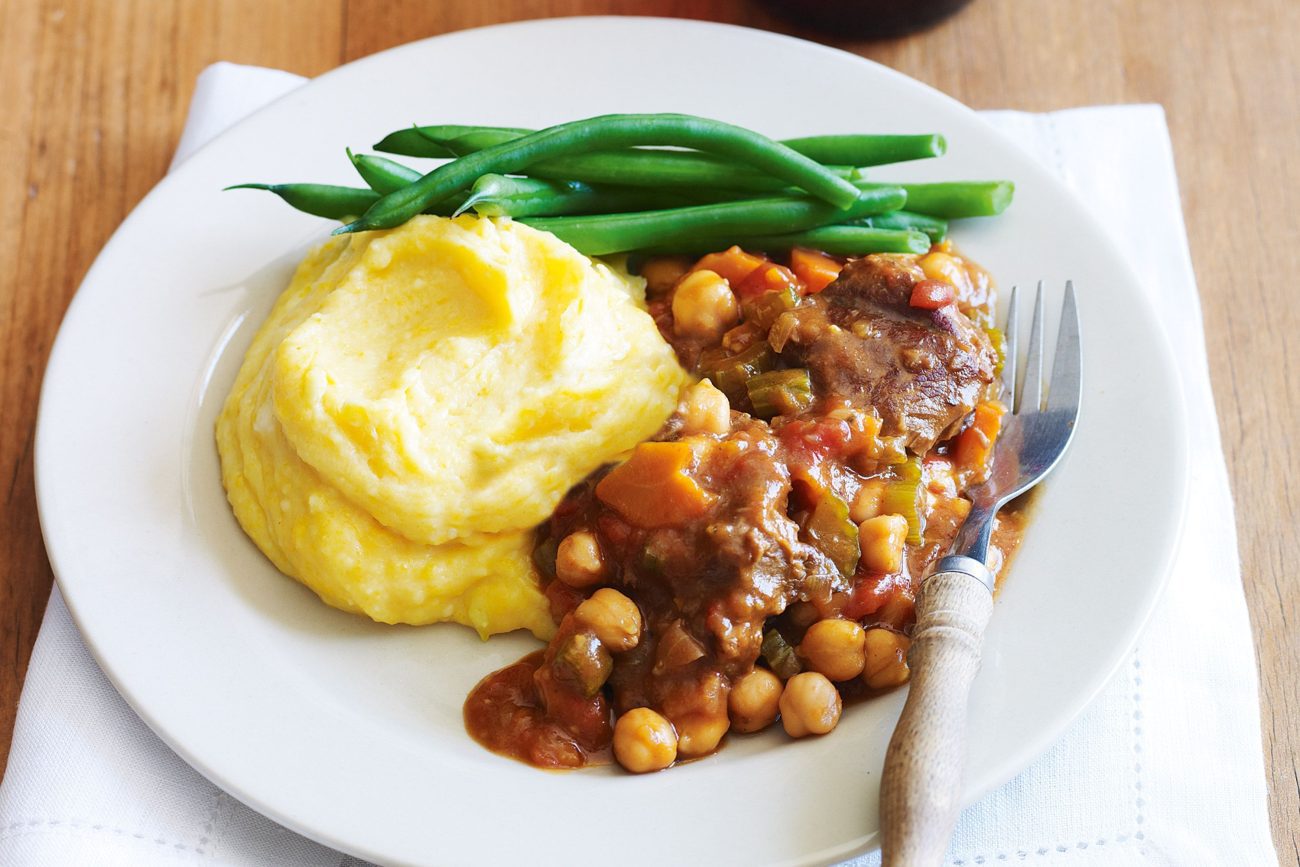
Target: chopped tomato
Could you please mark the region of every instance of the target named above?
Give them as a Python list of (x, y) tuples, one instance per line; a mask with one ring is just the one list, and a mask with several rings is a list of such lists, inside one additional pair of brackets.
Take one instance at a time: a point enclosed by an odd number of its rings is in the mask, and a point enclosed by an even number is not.
[(935, 310), (955, 302), (955, 288), (948, 283), (928, 279), (917, 282), (914, 286), (909, 303), (911, 307), (928, 310)]
[(820, 292), (836, 279), (843, 267), (840, 262), (820, 252), (796, 247), (791, 252), (791, 269), (803, 284), (805, 294), (815, 294)]
[(573, 514), (582, 506), (586, 492), (585, 485), (580, 485), (570, 490), (556, 507), (553, 513), (553, 517), (563, 518)]
[(859, 575), (851, 596), (842, 613), (848, 620), (860, 620), (877, 612), (888, 601), (893, 591), (893, 576), (880, 573), (865, 573)]
[(807, 462), (843, 454), (854, 436), (848, 424), (842, 420), (826, 417), (814, 421), (804, 420), (795, 420), (782, 425), (776, 432), (788, 448), (795, 453), (803, 453), (808, 458)]
[(552, 580), (546, 585), (544, 593), (548, 600), (550, 613), (553, 619), (557, 622), (561, 621), (565, 615), (574, 610), (585, 598), (582, 593), (559, 580)]
[(739, 284), (732, 284), (736, 295), (743, 301), (760, 295), (765, 292), (790, 288), (797, 293), (801, 292), (802, 284), (791, 270), (775, 263), (766, 262), (753, 271)]
[(632, 528), (625, 522), (614, 514), (602, 514), (597, 519), (597, 527), (601, 535), (615, 546), (621, 548), (626, 545), (632, 534)]

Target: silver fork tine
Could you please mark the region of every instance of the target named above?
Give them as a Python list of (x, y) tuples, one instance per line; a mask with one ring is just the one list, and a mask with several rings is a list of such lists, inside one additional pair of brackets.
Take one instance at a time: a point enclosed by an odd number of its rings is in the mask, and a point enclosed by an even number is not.
[(1016, 369), (1018, 362), (1018, 287), (1013, 285), (1009, 299), (1009, 305), (1003, 329), (1005, 348), (1005, 355), (1002, 374), (1005, 398), (1009, 409), (1014, 409), (1016, 382)]
[(1081, 349), (1079, 320), (1074, 289), (1071, 281), (1067, 280), (1047, 404), (1047, 410), (1065, 410), (1077, 412), (1081, 398)]
[(1042, 406), (1043, 313), (1043, 281), (1039, 280), (1037, 288), (1029, 343), (1020, 395), (1016, 408), (1016, 413), (1039, 412)]

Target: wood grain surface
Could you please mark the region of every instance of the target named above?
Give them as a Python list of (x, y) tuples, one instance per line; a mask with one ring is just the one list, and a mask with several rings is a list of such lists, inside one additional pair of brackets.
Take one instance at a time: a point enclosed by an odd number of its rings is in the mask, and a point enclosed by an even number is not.
[(717, 19), (819, 39), (895, 67), (977, 108), (1055, 109), (1085, 104), (1146, 101), (1164, 104), (1172, 132), (1193, 258), (1204, 304), (1212, 376), (1235, 495), (1245, 586), (1255, 629), (1262, 691), (1262, 732), (1270, 783), (1272, 824), (1283, 864), (1300, 865), (1300, 489), (1300, 450), (1291, 443), (1300, 426), (1300, 219), (1300, 74), (1294, 52), (1300, 41), (1300, 4), (1292, 0), (1096, 0), (1086, 3), (980, 0), (934, 30), (893, 42), (843, 42), (799, 30), (743, 0), (276, 0), (0, 0), (0, 214), (0, 470), (0, 750), (6, 750), (22, 679), (51, 583), (34, 507), (32, 436), (41, 374), (62, 313), (103, 242), (165, 170), (179, 134), (197, 72), (217, 59), (273, 66), (308, 75), (411, 39), (508, 20), (579, 14), (646, 14)]

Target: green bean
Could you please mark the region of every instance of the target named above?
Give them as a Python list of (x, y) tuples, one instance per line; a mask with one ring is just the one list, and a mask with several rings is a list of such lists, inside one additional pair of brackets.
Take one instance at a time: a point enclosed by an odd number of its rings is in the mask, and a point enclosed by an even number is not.
[(349, 149), (347, 154), (358, 173), (371, 189), (381, 194), (386, 194), (402, 188), (419, 179), (423, 175), (419, 171), (383, 157), (364, 154), (355, 154)]
[(420, 129), (421, 134), (429, 137), (435, 142), (444, 146), (454, 155), (458, 157), (516, 140), (530, 134), (507, 128), (481, 128), (472, 130), (453, 137), (435, 136)]
[[(371, 155), (355, 155), (349, 149), (348, 154), (358, 172), (371, 188), (383, 196), (404, 188), (423, 177), (419, 171), (391, 160)], [(459, 213), (464, 197), (461, 193), (453, 193), (448, 197), (424, 209), (424, 213), (443, 215), (451, 215)]]
[(499, 127), (490, 127), (459, 125), (438, 125), (436, 126), (414, 126), (392, 132), (374, 145), (375, 149), (383, 152), (414, 157), (441, 158), (453, 157), (458, 155), (440, 141), (449, 141), (464, 135), (486, 129), (493, 129), (516, 133), (520, 136), (528, 134), (533, 130)]
[(230, 186), (224, 189), (254, 189), (272, 192), (296, 209), (313, 215), (341, 221), (356, 217), (380, 200), (380, 194), (372, 190), (340, 186), (304, 183), (272, 184), (247, 183)]
[(745, 249), (767, 251), (786, 250), (795, 247), (804, 247), (839, 256), (857, 256), (875, 253), (926, 253), (931, 246), (929, 237), (922, 232), (903, 229), (890, 229), (848, 225), (828, 225), (797, 232), (755, 237), (733, 241)]
[[(528, 168), (531, 175), (553, 179), (571, 179), (600, 184), (616, 184), (632, 186), (673, 187), (694, 190), (709, 188), (731, 191), (730, 197), (759, 193), (773, 194), (787, 192), (792, 188), (786, 182), (746, 167), (685, 152), (661, 151), (626, 151), (575, 155), (546, 161)], [(825, 166), (825, 171), (847, 181), (858, 179), (857, 169), (846, 166)], [(802, 194), (803, 190), (796, 188), (795, 192)]]
[(577, 181), (559, 181), (489, 174), (479, 177), (454, 215), (458, 215), (472, 208), (479, 215), (491, 217), (504, 216), (518, 217), (608, 213), (651, 210), (686, 206), (701, 202), (678, 191), (665, 191), (637, 188), (593, 186)]
[(734, 244), (748, 251), (781, 252), (797, 247), (803, 247), (838, 256), (858, 256), (876, 253), (925, 253), (931, 248), (930, 238), (922, 232), (905, 229), (876, 228), (862, 225), (826, 225), (795, 232), (766, 235), (717, 237), (709, 239), (696, 237), (688, 239), (677, 245), (664, 245), (638, 252), (653, 255), (682, 254), (698, 255), (723, 249)]
[(851, 223), (853, 225), (883, 229), (912, 230), (926, 233), (932, 242), (940, 242), (946, 238), (948, 230), (947, 220), (903, 210), (862, 218)]
[(849, 134), (816, 136), (781, 140), (790, 148), (823, 164), (850, 164), (856, 166), (874, 166), (941, 156), (946, 152), (946, 139), (940, 134), (908, 135)]
[[(1014, 184), (1009, 181), (960, 181), (935, 183), (899, 183), (908, 193), (907, 207), (909, 211), (940, 218), (957, 218), (995, 216), (1002, 213), (1011, 202), (1014, 192)], [(854, 181), (860, 189), (871, 189), (875, 184), (863, 181)]]
[(609, 115), (560, 125), (456, 159), (436, 169), (402, 190), (386, 195), (358, 220), (336, 231), (349, 232), (396, 226), (423, 210), (427, 206), (471, 185), (482, 174), (518, 172), (542, 160), (578, 153), (641, 145), (696, 147), (752, 166), (798, 187), (840, 209), (848, 209), (858, 198), (856, 187), (811, 160), (749, 130), (716, 121), (685, 115)]
[[(659, 187), (674, 186), (695, 189), (713, 187), (732, 191), (727, 199), (744, 192), (785, 193), (790, 186), (780, 179), (748, 167), (694, 152), (626, 149), (618, 151), (584, 153), (543, 161), (528, 167), (529, 175), (556, 180), (575, 180), (588, 183)], [(483, 128), (458, 137), (434, 139), (435, 143), (458, 156), (464, 156), (520, 138), (516, 131), (502, 128)], [(859, 178), (859, 171), (852, 165), (827, 165), (826, 169), (850, 182)]]
[[(859, 166), (872, 166), (942, 156), (946, 151), (946, 140), (939, 134), (905, 135), (863, 134), (838, 134), (780, 140), (782, 144), (820, 163)], [(375, 146), (379, 150), (413, 156), (438, 156), (463, 155), (521, 137), (529, 131), (505, 127), (475, 127), (456, 125), (420, 126), (395, 132)]]
[(594, 216), (544, 217), (523, 220), (531, 226), (549, 231), (587, 255), (601, 255), (640, 249), (683, 245), (699, 238), (737, 238), (800, 230), (898, 209), (907, 198), (901, 188), (878, 188), (866, 191), (846, 211), (809, 198), (764, 198), (664, 210)]

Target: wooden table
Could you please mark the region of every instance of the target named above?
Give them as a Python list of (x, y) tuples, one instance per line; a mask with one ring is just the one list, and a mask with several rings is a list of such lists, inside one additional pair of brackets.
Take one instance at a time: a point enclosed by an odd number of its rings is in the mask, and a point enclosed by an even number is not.
[[(1300, 39), (1300, 4), (1292, 0), (1165, 0), (1077, 3), (977, 0), (966, 11), (930, 32), (893, 42), (830, 42), (903, 71), (977, 108), (1051, 109), (1096, 103), (1160, 102), (1169, 115), (1194, 262), (1205, 309), (1212, 376), (1236, 499), (1245, 586), (1254, 624), (1262, 687), (1263, 739), (1270, 782), (1272, 825), (1283, 864), (1300, 864), (1300, 586), (1300, 449), (1290, 445), (1300, 427), (1300, 155), (1300, 73), (1293, 52)], [(102, 244), (140, 198), (164, 174), (182, 126), (196, 74), (214, 60), (276, 66), (309, 76), (399, 43), (440, 33), (514, 19), (581, 14), (643, 14), (708, 18), (821, 38), (795, 29), (743, 0), (276, 0), (207, 1), (0, 0), (0, 139), (5, 167), (0, 182), (0, 408), (0, 488), (6, 491), (0, 529), (0, 740), (6, 752), (22, 679), (52, 581), (35, 513), (32, 461), (33, 422), (44, 364), (64, 309)]]

